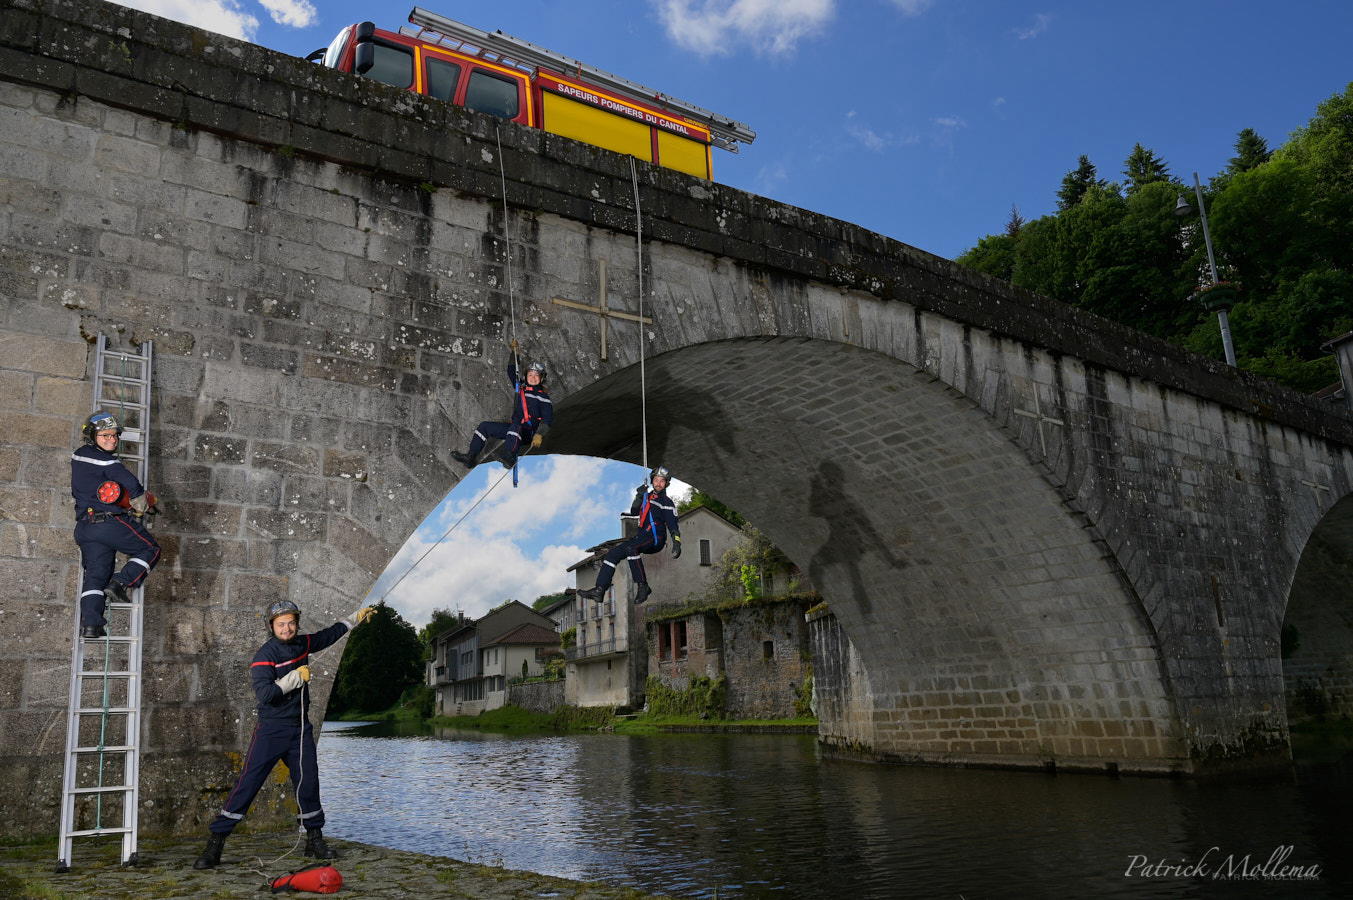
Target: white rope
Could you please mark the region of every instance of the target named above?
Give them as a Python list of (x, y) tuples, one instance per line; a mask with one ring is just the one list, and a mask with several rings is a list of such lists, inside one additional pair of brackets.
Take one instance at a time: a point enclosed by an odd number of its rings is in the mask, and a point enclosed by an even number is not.
[[(442, 542), (472, 513), (513, 470), (508, 469), (485, 491), (480, 496), (450, 528), (419, 557), (376, 602), (383, 602), (408, 575)], [(528, 455), (532, 449), (528, 446), (525, 451), (519, 454), (519, 458)], [(370, 598), (370, 592), (366, 597)]]
[(641, 379), (641, 434), (644, 472), (647, 481), (649, 469), (646, 416), (646, 380), (644, 347), (646, 339), (643, 320), (644, 294), (641, 210), (636, 160), (631, 155), (631, 167), (635, 206), (636, 243), (639, 301), (638, 305), (639, 347)]
[[(504, 163), (500, 131), (495, 120), (495, 133), (497, 144), (504, 215), (503, 223), (506, 252), (506, 259), (507, 283), (510, 307), (510, 337), (513, 345), (516, 346), (516, 322), (512, 267), (512, 253), (511, 248), (509, 215)], [(519, 361), (514, 350), (513, 357), (514, 368), (519, 368)]]

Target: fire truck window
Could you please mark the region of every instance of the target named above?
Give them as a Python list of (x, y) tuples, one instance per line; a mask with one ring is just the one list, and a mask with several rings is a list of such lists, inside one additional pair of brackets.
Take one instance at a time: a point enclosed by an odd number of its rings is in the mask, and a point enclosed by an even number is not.
[(471, 72), (465, 103), (465, 107), (509, 119), (514, 118), (519, 112), (518, 86), (515, 81), (496, 76), (482, 70), (477, 69)]
[(454, 99), (458, 78), (461, 70), (460, 66), (436, 59), (428, 59), (427, 64), (427, 95), (440, 99), (449, 101)]
[(374, 42), (375, 63), (365, 77), (401, 88), (407, 88), (413, 84), (413, 60), (411, 52), (405, 48), (379, 42)]

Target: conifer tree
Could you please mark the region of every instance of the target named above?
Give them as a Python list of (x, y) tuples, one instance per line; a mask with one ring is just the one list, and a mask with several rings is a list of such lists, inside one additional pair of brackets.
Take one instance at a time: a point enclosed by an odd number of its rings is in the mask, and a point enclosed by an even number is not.
[(1233, 175), (1250, 170), (1268, 161), (1271, 155), (1265, 139), (1252, 128), (1246, 128), (1238, 133), (1234, 146), (1237, 155), (1229, 160), (1227, 170), (1229, 174)]
[(1058, 192), (1058, 210), (1062, 211), (1077, 205), (1091, 187), (1106, 187), (1105, 181), (1097, 178), (1097, 170), (1086, 154), (1079, 155), (1077, 168), (1067, 173)]
[(1125, 162), (1124, 174), (1127, 178), (1125, 189), (1126, 194), (1130, 196), (1146, 185), (1151, 183), (1170, 180), (1167, 164), (1139, 142), (1135, 144), (1132, 152)]

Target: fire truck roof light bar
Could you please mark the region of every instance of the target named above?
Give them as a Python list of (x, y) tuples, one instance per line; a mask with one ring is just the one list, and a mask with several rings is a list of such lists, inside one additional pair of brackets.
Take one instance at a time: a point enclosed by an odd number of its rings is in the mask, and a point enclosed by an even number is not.
[[(500, 63), (529, 71), (541, 66), (564, 73), (579, 73), (591, 81), (639, 102), (657, 105), (689, 117), (710, 128), (712, 143), (736, 154), (739, 141), (750, 144), (755, 138), (755, 133), (747, 125), (549, 50), (499, 31), (491, 34), (416, 6), (409, 15), (409, 22), (420, 28), (401, 27), (401, 33), (438, 43), (455, 44), (454, 49), (462, 49), (468, 44), (480, 51), (474, 55), (493, 54)], [(434, 32), (438, 39), (433, 40), (425, 32)]]

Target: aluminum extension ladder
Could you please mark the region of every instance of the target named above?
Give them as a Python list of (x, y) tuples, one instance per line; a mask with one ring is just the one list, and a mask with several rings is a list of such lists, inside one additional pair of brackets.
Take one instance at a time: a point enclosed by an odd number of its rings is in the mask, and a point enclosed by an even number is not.
[[(144, 628), (143, 583), (130, 592), (131, 603), (107, 603), (107, 638), (81, 640), (78, 608), (75, 620), (66, 740), (57, 872), (69, 872), (76, 837), (120, 835), (122, 840), (121, 864), (131, 866), (137, 863), (137, 827), (141, 717), (142, 651)], [(123, 427), (118, 457), (144, 485), (147, 477), (152, 342), (141, 343), (139, 354), (109, 350), (105, 335), (100, 334), (97, 341), (93, 409), (111, 412)]]

